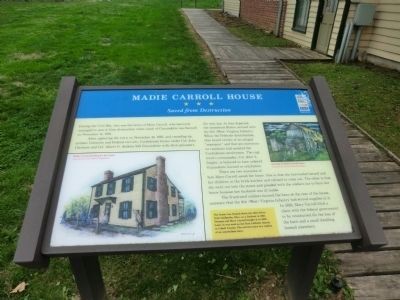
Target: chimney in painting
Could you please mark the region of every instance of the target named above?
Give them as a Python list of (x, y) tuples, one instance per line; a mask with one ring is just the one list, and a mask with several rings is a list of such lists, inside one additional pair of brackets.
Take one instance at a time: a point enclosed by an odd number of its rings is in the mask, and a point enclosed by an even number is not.
[(108, 181), (112, 179), (114, 174), (111, 170), (106, 170), (104, 173), (104, 181)]
[(160, 225), (164, 225), (168, 224), (169, 220), (168, 192), (167, 177), (165, 171), (165, 158), (161, 156), (156, 157), (157, 175), (157, 183), (156, 200), (158, 201), (159, 209), (159, 219)]

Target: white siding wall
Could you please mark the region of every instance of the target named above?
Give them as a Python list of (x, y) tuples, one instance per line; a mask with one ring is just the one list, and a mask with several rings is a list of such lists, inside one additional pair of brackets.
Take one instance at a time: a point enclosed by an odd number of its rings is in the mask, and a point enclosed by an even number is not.
[(310, 8), (307, 26), (306, 33), (303, 33), (292, 30), (293, 23), (296, 3), (296, 0), (288, 0), (284, 28), (283, 33), (283, 37), (289, 40), (293, 41), (302, 46), (307, 48), (311, 48), (312, 40), (314, 32), (317, 13), (319, 1), (317, 0), (311, 0)]
[[(132, 211), (138, 210), (142, 211), (142, 196), (143, 178), (143, 174), (138, 174), (134, 176), (133, 190), (129, 192), (121, 192), (122, 184), (122, 179), (119, 179), (116, 183), (115, 192), (112, 196), (117, 198), (115, 205), (113, 202), (111, 210), (109, 224), (116, 225), (132, 227), (136, 227), (137, 225), (135, 213)], [(131, 200), (132, 204), (131, 218), (127, 219), (123, 219), (119, 218), (119, 208), (122, 202)], [(106, 205), (102, 205), (103, 208)]]
[(343, 17), (344, 9), (346, 2), (345, 0), (340, 0), (338, 4), (337, 12), (335, 18), (334, 25), (333, 27), (329, 45), (328, 52), (327, 54), (332, 57), (334, 54), (335, 49), (342, 19)]
[[(371, 3), (376, 5), (376, 12), (373, 26), (364, 28), (362, 33), (359, 51), (359, 59), (382, 65), (400, 70), (400, 0), (357, 0), (361, 3)], [(283, 37), (307, 48), (311, 48), (315, 25), (319, 1), (317, 0), (311, 0), (310, 10), (309, 15), (306, 33), (297, 32), (292, 29), (295, 10), (296, 0), (288, 0), (286, 15), (283, 33)], [(340, 0), (328, 49), (328, 55), (333, 56), (343, 15), (346, 0)], [(349, 12), (348, 19), (352, 19), (358, 3), (352, 3)], [(354, 33), (350, 43), (350, 47), (353, 45)]]
[[(400, 70), (400, 0), (360, 0), (361, 3), (371, 3), (376, 5), (376, 12), (374, 18), (374, 25), (363, 29), (359, 50), (359, 59)], [(352, 3), (349, 14), (349, 18), (353, 18), (357, 3)]]
[(240, 0), (224, 0), (224, 12), (226, 12), (231, 15), (238, 17), (239, 17), (240, 7)]

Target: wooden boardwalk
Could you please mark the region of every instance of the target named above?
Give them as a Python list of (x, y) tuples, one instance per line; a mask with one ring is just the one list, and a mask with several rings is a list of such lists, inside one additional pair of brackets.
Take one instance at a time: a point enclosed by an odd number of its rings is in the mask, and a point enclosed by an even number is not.
[[(341, 271), (349, 285), (353, 288), (356, 299), (400, 299), (400, 161), (375, 145), (368, 136), (363, 133), (348, 121), (343, 119), (352, 148), (368, 188), (370, 195), (389, 243), (378, 251), (368, 252), (353, 252), (349, 244), (337, 244), (328, 246), (335, 254), (341, 263)], [(205, 42), (213, 55), (219, 67), (230, 83), (268, 86), (287, 85), (294, 87), (304, 87), (303, 83), (299, 81), (293, 73), (282, 64), (280, 60), (296, 59), (301, 60), (323, 60), (327, 58), (308, 49), (290, 48), (266, 48), (254, 47), (235, 37), (226, 29), (202, 10), (186, 9), (184, 11), (194, 29)]]
[(400, 166), (397, 159), (393, 158), (374, 144), (368, 137), (358, 130), (350, 123), (344, 120), (350, 143), (368, 188), (371, 199), (375, 207), (386, 237), (389, 243), (378, 251), (368, 252), (353, 252), (349, 244), (337, 244), (326, 247), (335, 253), (341, 264), (341, 271), (347, 282), (353, 288), (356, 299), (400, 299), (400, 176)]
[(254, 47), (233, 35), (223, 26), (201, 9), (182, 9), (194, 29), (204, 41), (213, 55), (218, 66), (224, 75), (231, 84), (247, 84), (269, 86), (285, 85), (291, 87), (304, 87), (304, 84), (299, 81), (294, 74), (281, 63), (280, 60), (289, 60), (293, 59), (302, 60), (330, 60), (330, 58), (307, 49), (297, 48), (272, 48)]

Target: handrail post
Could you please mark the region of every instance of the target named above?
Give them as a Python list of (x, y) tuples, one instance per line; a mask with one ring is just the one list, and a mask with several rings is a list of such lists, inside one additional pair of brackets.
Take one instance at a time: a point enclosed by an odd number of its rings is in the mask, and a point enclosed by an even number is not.
[(99, 261), (97, 256), (70, 256), (69, 259), (70, 263), (75, 279), (76, 284), (77, 286), (82, 300), (106, 300), (106, 294)]
[(322, 253), (324, 246), (323, 244), (316, 244), (318, 245), (296, 246), (292, 248), (292, 255), (290, 260), (286, 277), (286, 286), (287, 298), (290, 300), (305, 300), (309, 299), (309, 295)]

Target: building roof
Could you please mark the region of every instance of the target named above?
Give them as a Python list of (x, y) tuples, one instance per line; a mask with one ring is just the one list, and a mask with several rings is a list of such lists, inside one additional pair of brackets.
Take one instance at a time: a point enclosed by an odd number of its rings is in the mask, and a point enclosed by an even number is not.
[(96, 185), (102, 184), (109, 183), (113, 181), (114, 181), (130, 176), (142, 173), (146, 170), (152, 167), (156, 166), (156, 164), (153, 164), (151, 165), (137, 170), (122, 174), (118, 176), (112, 178), (108, 180), (103, 180), (97, 183), (92, 185), (91, 187), (98, 186)]
[[(103, 180), (91, 186), (92, 188), (98, 185), (103, 184), (109, 183), (113, 181), (114, 181), (130, 176), (142, 173), (146, 170), (155, 166), (157, 165), (155, 164), (153, 164), (148, 166), (137, 170), (122, 174), (113, 178), (109, 180)], [(180, 191), (169, 177), (166, 173), (166, 175), (167, 179), (170, 181), (177, 190), (179, 200), (180, 199), (184, 199)]]
[(117, 197), (116, 199), (116, 197), (107, 196), (105, 197), (101, 197), (93, 199), (101, 205), (103, 204), (108, 200), (112, 201), (115, 205), (116, 201)]

